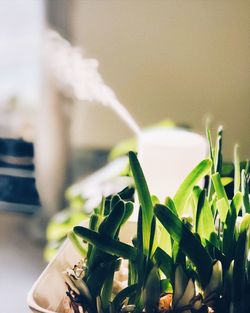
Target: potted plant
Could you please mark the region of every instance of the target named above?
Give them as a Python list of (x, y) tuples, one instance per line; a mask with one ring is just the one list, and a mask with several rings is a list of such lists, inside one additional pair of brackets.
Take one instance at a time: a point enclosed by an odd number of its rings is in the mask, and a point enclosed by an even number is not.
[[(155, 196), (150, 195), (143, 173), (135, 153), (129, 152), (129, 161), (140, 206), (136, 228), (132, 232), (134, 236), (131, 245), (124, 241), (120, 233), (129, 224), (128, 219), (133, 210), (133, 189), (127, 188), (117, 195), (104, 199), (99, 207), (90, 218), (89, 226), (75, 226), (69, 237), (84, 259), (80, 264), (74, 263), (64, 275), (67, 299), (65, 306), (68, 312), (109, 313), (132, 312), (161, 313), (201, 313), (205, 312), (226, 313), (248, 313), (250, 308), (248, 298), (250, 294), (250, 262), (249, 258), (250, 230), (249, 178), (248, 168), (240, 170), (237, 147), (235, 152), (234, 196), (229, 200), (224, 187), (226, 180), (221, 178), (222, 156), (222, 131), (218, 130), (217, 143), (214, 148), (208, 131), (208, 137), (210, 145), (210, 158), (199, 163), (182, 183), (173, 199), (167, 197), (162, 205)], [(127, 268), (128, 272), (126, 281), (118, 275)], [(196, 186), (206, 176), (204, 189)]]

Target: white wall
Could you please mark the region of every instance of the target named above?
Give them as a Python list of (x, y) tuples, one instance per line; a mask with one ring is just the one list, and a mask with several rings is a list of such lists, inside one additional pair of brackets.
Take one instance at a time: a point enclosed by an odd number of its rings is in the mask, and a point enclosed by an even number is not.
[(40, 57), (41, 45), (45, 21), (44, 14), (44, 1), (28, 0), (23, 1), (15, 0), (1, 0), (0, 3), (0, 84), (0, 108), (2, 103), (5, 103), (9, 98), (16, 97), (19, 105), (23, 105), (24, 107), (37, 105), (39, 95), (40, 79)]
[[(214, 125), (223, 124), (225, 128), (224, 152), (227, 159), (231, 159), (234, 142), (240, 143), (242, 157), (249, 157), (250, 109), (250, 1), (244, 0), (129, 0), (73, 0), (71, 14), (74, 43), (83, 46), (87, 56), (97, 58), (100, 63), (100, 70), (105, 80), (115, 91), (118, 97), (127, 107), (141, 125), (147, 125), (166, 117), (171, 118), (178, 122), (188, 123), (200, 131), (204, 131), (204, 117), (209, 113), (214, 119)], [(102, 147), (109, 146), (131, 134), (123, 124), (109, 110), (91, 105), (78, 104), (76, 111), (73, 131), (75, 143)]]

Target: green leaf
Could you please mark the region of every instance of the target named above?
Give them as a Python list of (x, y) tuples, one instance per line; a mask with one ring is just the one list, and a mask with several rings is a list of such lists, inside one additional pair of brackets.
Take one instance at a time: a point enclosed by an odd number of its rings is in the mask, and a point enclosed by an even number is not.
[[(101, 216), (94, 213), (93, 213), (90, 218), (89, 223), (89, 229), (94, 230), (92, 231), (97, 231), (98, 228), (101, 220)], [(87, 266), (88, 266), (91, 259), (91, 255), (93, 250), (93, 246), (90, 244), (88, 244), (87, 259)]]
[[(211, 174), (216, 173), (215, 172), (215, 163), (214, 156), (215, 150), (214, 152), (212, 141), (210, 129), (209, 129), (207, 125), (206, 130), (207, 138), (209, 146), (209, 152), (210, 158), (212, 162), (211, 169)], [(212, 195), (214, 191), (211, 179), (211, 175), (208, 178), (208, 199), (211, 200), (211, 195)]]
[(196, 226), (196, 232), (200, 235), (201, 239), (205, 239), (210, 240), (210, 237), (213, 232), (215, 232), (214, 221), (212, 211), (207, 199), (206, 196), (205, 190), (202, 190), (199, 196), (197, 207)]
[(212, 162), (210, 159), (206, 159), (202, 161), (190, 172), (190, 173), (185, 179), (177, 191), (174, 197), (174, 201), (177, 212), (180, 217), (183, 215), (186, 202), (190, 196), (195, 185), (197, 185), (203, 177), (209, 173), (211, 168)]
[(197, 222), (196, 224), (197, 214), (198, 202), (200, 194), (201, 194), (202, 190), (199, 186), (195, 186), (193, 189), (192, 194), (192, 198), (191, 205), (192, 209), (193, 221), (194, 232), (197, 232)]
[(212, 175), (212, 178), (213, 184), (217, 197), (217, 201), (216, 203), (220, 218), (223, 223), (225, 222), (227, 214), (230, 208), (229, 202), (224, 188), (222, 184), (221, 179), (219, 173), (216, 173)]
[(247, 232), (249, 231), (250, 227), (250, 214), (246, 214), (243, 218), (240, 226), (240, 230), (236, 248), (234, 265), (233, 274), (233, 300), (235, 303), (239, 303), (242, 295), (245, 291), (246, 275), (246, 266), (248, 254), (249, 252), (247, 248)]
[(243, 204), (242, 211), (243, 209), (243, 214), (248, 213), (250, 213), (250, 209), (249, 192), (249, 183), (247, 178), (247, 174), (245, 170), (243, 169), (241, 173), (241, 191), (243, 195)]
[(114, 276), (116, 266), (116, 262), (113, 262), (108, 271), (107, 276), (103, 284), (101, 292), (101, 300), (104, 312), (108, 312), (108, 311), (110, 304), (112, 293), (112, 291)]
[(161, 285), (161, 294), (172, 293), (173, 293), (173, 289), (169, 279), (161, 279), (160, 283)]
[(107, 235), (113, 238), (115, 235), (121, 224), (122, 223), (125, 210), (125, 206), (123, 201), (117, 200), (119, 201), (115, 201), (114, 205), (110, 213), (103, 221), (100, 225), (98, 231), (102, 234)]
[(156, 312), (156, 311), (158, 307), (158, 302), (160, 297), (161, 287), (159, 272), (157, 267), (153, 267), (148, 276), (143, 293), (143, 300), (145, 308), (145, 312), (148, 313)]
[(204, 288), (209, 281), (212, 269), (212, 260), (206, 250), (199, 241), (194, 235), (170, 209), (162, 205), (155, 205), (155, 214), (162, 224), (170, 234), (173, 239), (178, 243), (180, 247), (189, 258), (193, 262), (197, 269), (200, 279), (202, 285)]
[(218, 129), (217, 133), (217, 137), (215, 150), (214, 157), (214, 163), (215, 161), (214, 168), (215, 172), (217, 172), (221, 173), (222, 165), (222, 145), (223, 129), (221, 125)]
[(111, 304), (111, 313), (115, 313), (120, 312), (122, 306), (127, 298), (131, 297), (131, 295), (135, 294), (135, 293), (137, 289), (137, 284), (133, 284), (125, 288), (118, 293), (113, 300)]
[(223, 274), (222, 269), (222, 265), (220, 261), (218, 260), (216, 260), (213, 265), (213, 268), (211, 277), (209, 282), (206, 287), (204, 291), (204, 298), (207, 299), (211, 297), (212, 295), (215, 296), (214, 293), (218, 297), (220, 296), (222, 287), (223, 280), (222, 278)]
[[(125, 209), (124, 206), (124, 202), (120, 200), (120, 196), (113, 196), (111, 202), (111, 207), (110, 205), (111, 210), (108, 216), (106, 216), (99, 226), (98, 230), (100, 234), (106, 235), (108, 237), (115, 238), (113, 237), (117, 236), (123, 219)], [(97, 265), (98, 265), (101, 260), (105, 257), (105, 253), (90, 243), (89, 245), (87, 265), (88, 267), (88, 273), (94, 272)], [(97, 224), (95, 227), (96, 228)]]
[(230, 303), (232, 300), (233, 288), (232, 284), (233, 280), (233, 276), (234, 260), (232, 260), (228, 268), (225, 273), (224, 277), (223, 292), (223, 293), (226, 303), (230, 304)]
[(121, 225), (124, 225), (127, 221), (133, 212), (134, 206), (133, 202), (129, 201), (125, 203), (125, 210), (124, 215), (122, 220)]
[(94, 213), (90, 216), (89, 224), (89, 228), (94, 231), (97, 231), (99, 224), (101, 219), (100, 216)]
[[(179, 251), (179, 247), (176, 243), (171, 241), (171, 237), (170, 235), (165, 228), (164, 226), (162, 230), (162, 234), (161, 243), (166, 237), (166, 241), (165, 244), (168, 245), (166, 248), (162, 244), (158, 246), (161, 248), (172, 256), (174, 262), (179, 262), (182, 257), (182, 252)], [(166, 206), (177, 216), (178, 216), (176, 208), (172, 198), (168, 197), (166, 197), (165, 202), (165, 206)]]
[(164, 251), (160, 248), (158, 247), (155, 252), (153, 257), (157, 265), (162, 271), (171, 282), (173, 286), (174, 280), (174, 265), (171, 257)]
[(212, 165), (212, 173), (214, 173), (214, 154), (212, 141), (210, 129), (208, 128), (207, 127), (206, 132), (207, 138), (209, 146), (209, 150), (210, 158), (211, 159), (213, 164)]
[(134, 197), (134, 193), (135, 191), (133, 187), (127, 186), (129, 187), (125, 187), (122, 191), (121, 190), (118, 194), (122, 200), (127, 201), (132, 201)]
[(155, 204), (159, 204), (160, 202), (159, 198), (155, 195), (151, 195), (151, 200), (154, 207)]
[(128, 263), (128, 285), (138, 284), (137, 283), (137, 265), (135, 261), (133, 261), (129, 260)]
[(148, 254), (148, 258), (150, 259), (155, 250), (157, 242), (156, 244), (156, 220), (155, 216), (153, 216), (151, 225), (150, 238), (149, 250)]
[(74, 229), (75, 234), (79, 236), (99, 249), (103, 251), (112, 255), (114, 255), (122, 257), (125, 259), (136, 260), (137, 252), (137, 250), (131, 246), (114, 239), (106, 235), (98, 233), (87, 228), (79, 226), (75, 226)]
[(150, 232), (151, 224), (153, 216), (153, 206), (151, 198), (149, 191), (143, 172), (136, 155), (134, 152), (130, 151), (129, 154), (129, 160), (136, 188), (138, 195), (139, 201), (141, 205), (142, 209), (142, 220), (143, 234), (142, 232), (143, 240), (143, 248), (145, 255), (147, 255), (149, 250)]
[(77, 251), (79, 251), (82, 256), (85, 257), (86, 257), (87, 253), (87, 251), (86, 247), (84, 248), (81, 242), (79, 242), (78, 238), (76, 236), (73, 232), (74, 231), (72, 231), (68, 233), (68, 237)]
[(232, 182), (233, 182), (233, 178), (231, 177), (221, 177), (221, 180), (222, 184), (224, 187), (228, 185)]
[(219, 245), (213, 237), (214, 234), (217, 238), (217, 235), (213, 233), (209, 241), (207, 239), (206, 242), (206, 248), (209, 252), (210, 255), (212, 259), (220, 260), (223, 266), (223, 268), (226, 267), (227, 260), (225, 256), (222, 252), (222, 251), (219, 247)]
[(139, 210), (137, 226), (137, 239), (136, 243), (137, 251), (137, 260), (136, 258), (137, 270), (138, 280), (137, 282), (138, 286), (138, 290), (142, 288), (143, 285), (146, 268), (145, 263), (145, 257), (143, 253), (143, 245), (142, 240), (143, 242), (142, 235), (143, 237), (142, 220), (142, 210), (140, 206)]
[(170, 210), (171, 209), (172, 212), (177, 216), (178, 216), (174, 201), (169, 196), (167, 197), (166, 198), (164, 203), (166, 207), (167, 206)]
[(240, 190), (240, 179), (241, 181), (240, 167), (239, 152), (239, 146), (237, 145), (235, 145), (234, 152), (234, 194)]
[(110, 274), (112, 274), (114, 270), (115, 264), (116, 259), (117, 261), (117, 257), (107, 255), (107, 257), (103, 257), (100, 261), (95, 267), (93, 271), (90, 271), (87, 276), (86, 274), (85, 280), (88, 287), (93, 298), (96, 298), (97, 295), (99, 295), (104, 284), (109, 278)]
[[(250, 214), (246, 214), (243, 218), (240, 226), (240, 230), (239, 237), (237, 243), (235, 256), (234, 269), (233, 277), (234, 285), (238, 290), (239, 291), (240, 285), (241, 287), (243, 280), (244, 282), (245, 263), (247, 259), (248, 253), (248, 251), (246, 251), (247, 244), (246, 239), (247, 241), (247, 232), (249, 231), (250, 225)], [(237, 297), (239, 297), (239, 292), (238, 292), (237, 293)]]
[(180, 265), (179, 264), (176, 268), (174, 275), (174, 294), (172, 306), (175, 307), (179, 301), (183, 296), (187, 287), (188, 282), (188, 278), (182, 266)]
[(168, 232), (167, 231), (157, 219), (157, 228), (159, 241), (158, 246), (160, 248), (167, 252), (170, 255), (172, 255), (172, 247), (171, 238)]
[(226, 257), (227, 257), (227, 261), (230, 262), (234, 254), (235, 244), (234, 233), (236, 220), (240, 209), (242, 205), (243, 196), (242, 196), (241, 192), (237, 192), (233, 198), (230, 205), (230, 209), (228, 212), (225, 223), (224, 227), (223, 236), (223, 251)]

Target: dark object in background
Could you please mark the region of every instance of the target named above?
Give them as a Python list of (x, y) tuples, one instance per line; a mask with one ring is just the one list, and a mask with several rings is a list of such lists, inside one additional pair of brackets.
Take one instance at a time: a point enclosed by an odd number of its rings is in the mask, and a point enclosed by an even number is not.
[(40, 207), (40, 202), (38, 193), (35, 186), (34, 167), (33, 159), (34, 155), (34, 149), (32, 143), (19, 139), (0, 138), (0, 211), (7, 211), (23, 213), (35, 213)]

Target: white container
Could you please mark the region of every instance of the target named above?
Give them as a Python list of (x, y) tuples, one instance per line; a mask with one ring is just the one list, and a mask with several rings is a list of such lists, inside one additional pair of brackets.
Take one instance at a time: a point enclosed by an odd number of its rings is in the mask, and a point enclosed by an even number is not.
[[(62, 246), (58, 253), (55, 257), (48, 265), (32, 287), (28, 294), (27, 301), (28, 305), (33, 313), (64, 313), (62, 305), (63, 298), (67, 289), (64, 280), (62, 272), (63, 272), (69, 267), (73, 267), (78, 262), (81, 257), (68, 239)], [(132, 222), (128, 222), (121, 228), (120, 235), (121, 241), (128, 243), (131, 243), (131, 241), (136, 232), (136, 223)], [(84, 224), (85, 226), (89, 223), (85, 222)]]
[(208, 150), (206, 138), (196, 133), (186, 130), (178, 128), (158, 128), (146, 130), (138, 138), (138, 157), (147, 181), (149, 187), (150, 193), (155, 195), (162, 201), (164, 201), (166, 196), (174, 196), (179, 186), (192, 169), (207, 156)]

